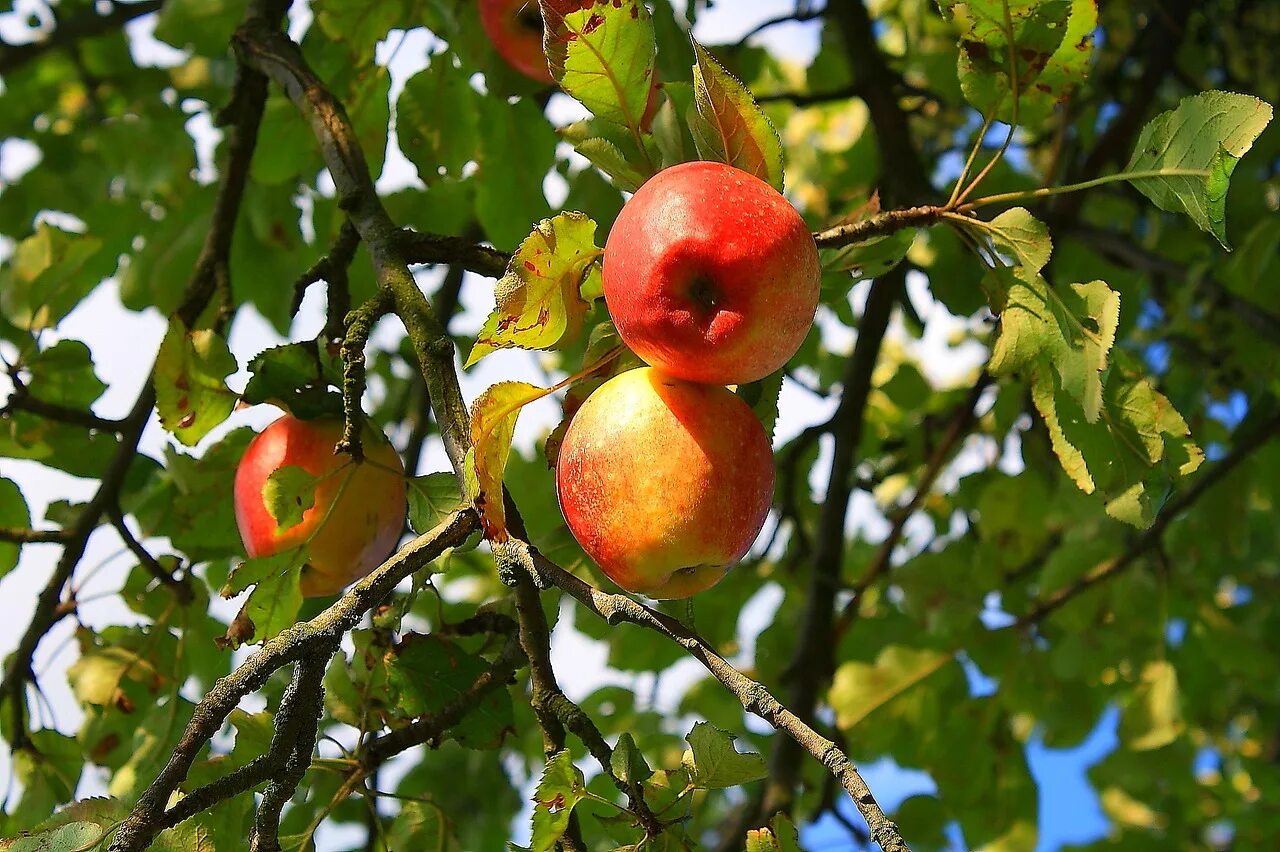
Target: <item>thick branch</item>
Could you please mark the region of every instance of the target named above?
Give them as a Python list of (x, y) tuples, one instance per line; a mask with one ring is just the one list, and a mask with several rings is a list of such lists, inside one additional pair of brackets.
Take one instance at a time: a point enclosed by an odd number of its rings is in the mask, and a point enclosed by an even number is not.
[(162, 829), (166, 802), (186, 776), (194, 760), (243, 697), (260, 688), (273, 672), (317, 651), (331, 655), (342, 635), (357, 626), (363, 614), (385, 599), (400, 581), (432, 561), (448, 548), (460, 545), (478, 526), (478, 517), (470, 510), (454, 513), (439, 527), (409, 543), (369, 575), (347, 590), (343, 597), (313, 619), (293, 625), (265, 644), (229, 675), (218, 680), (200, 702), (166, 765), (140, 798), (129, 816), (122, 824), (109, 852), (132, 852), (146, 848), (156, 833)]
[(415, 350), (447, 453), (457, 475), (462, 479), (463, 461), (468, 444), (469, 419), (454, 367), (454, 346), (408, 269), (408, 260), (402, 248), (403, 232), (396, 228), (380, 202), (353, 127), (342, 106), (311, 69), (294, 43), (259, 18), (249, 20), (235, 33), (234, 46), (242, 62), (262, 72), (279, 84), (308, 120), (319, 143), (323, 158), (337, 189), (340, 204), (356, 228), (371, 257), (380, 286), (392, 295), (396, 312), (404, 324)]
[(1152, 525), (1137, 536), (1122, 554), (1098, 565), (1073, 583), (1055, 591), (1038, 601), (1031, 604), (1026, 613), (1015, 622), (1013, 626), (1023, 628), (1037, 623), (1062, 606), (1091, 588), (1122, 573), (1134, 565), (1143, 556), (1158, 545), (1168, 525), (1203, 496), (1233, 470), (1280, 433), (1280, 414), (1273, 414), (1235, 444), (1229, 453), (1196, 479), (1193, 485), (1170, 500), (1157, 515)]
[(270, 750), (271, 755), (284, 754), (282, 765), (274, 772), (272, 781), (265, 792), (256, 813), (250, 848), (252, 852), (280, 852), (279, 821), (284, 806), (292, 796), (307, 771), (315, 745), (318, 721), (323, 711), (323, 678), (328, 658), (337, 650), (338, 641), (334, 640), (326, 651), (301, 658), (295, 666), (294, 676), (282, 699), (280, 710), (275, 719), (276, 728)]

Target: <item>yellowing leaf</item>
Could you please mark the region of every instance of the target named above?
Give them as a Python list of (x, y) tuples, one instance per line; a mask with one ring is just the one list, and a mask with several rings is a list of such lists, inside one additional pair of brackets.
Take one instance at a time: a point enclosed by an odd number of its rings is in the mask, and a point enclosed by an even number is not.
[(237, 369), (236, 362), (223, 338), (210, 330), (189, 331), (180, 319), (173, 318), (159, 349), (154, 376), (158, 412), (162, 425), (184, 445), (193, 446), (212, 429), (226, 419), (236, 403), (236, 395), (226, 386), (225, 378)]
[(1176, 669), (1167, 661), (1160, 660), (1147, 663), (1142, 672), (1141, 681), (1134, 689), (1130, 700), (1124, 708), (1120, 726), (1120, 737), (1129, 749), (1139, 751), (1158, 749), (1174, 741), (1183, 731), (1177, 674)]
[(595, 0), (590, 3), (542, 0), (541, 6), (546, 27), (545, 47), (552, 76), (564, 91), (578, 100), (599, 118), (627, 128), (638, 136), (652, 84), (656, 47), (653, 26), (649, 11), (641, 0)]
[(481, 330), (466, 363), (468, 368), (490, 352), (503, 348), (548, 349), (577, 338), (589, 303), (582, 296), (583, 291), (599, 292), (600, 269), (597, 260), (603, 252), (594, 242), (596, 223), (582, 213), (568, 212), (541, 221), (521, 244), (495, 288), (496, 306)]
[(783, 151), (778, 133), (745, 86), (735, 78), (703, 47), (695, 42), (694, 47), (697, 60), (693, 70), (696, 115), (689, 124), (698, 152), (703, 158), (727, 163), (755, 175), (781, 191), (783, 187)]
[(1225, 230), (1225, 201), (1229, 178), (1236, 162), (1247, 152), (1272, 117), (1272, 106), (1255, 97), (1229, 92), (1209, 91), (1182, 99), (1177, 108), (1158, 115), (1143, 128), (1126, 172), (1167, 172), (1157, 176), (1128, 179), (1161, 210), (1186, 213), (1198, 227), (1214, 235), (1224, 248), (1228, 248)]
[(547, 763), (535, 792), (532, 822), (533, 826), (531, 844), (532, 852), (550, 852), (567, 828), (572, 810), (586, 795), (585, 779), (581, 771), (575, 766), (569, 751), (561, 751), (553, 756)]
[(502, 497), (502, 481), (517, 418), (523, 406), (551, 392), (527, 383), (510, 381), (493, 385), (478, 397), (472, 407), (471, 432), (472, 449), (468, 453), (467, 477), (471, 493), (470, 498), (481, 515), (486, 538), (495, 541), (505, 541), (507, 537)]
[(932, 650), (890, 645), (881, 651), (874, 664), (859, 662), (846, 662), (837, 669), (828, 696), (828, 701), (837, 714), (837, 725), (843, 730), (853, 728), (875, 711), (897, 698), (909, 689), (941, 669), (953, 659), (950, 655)]

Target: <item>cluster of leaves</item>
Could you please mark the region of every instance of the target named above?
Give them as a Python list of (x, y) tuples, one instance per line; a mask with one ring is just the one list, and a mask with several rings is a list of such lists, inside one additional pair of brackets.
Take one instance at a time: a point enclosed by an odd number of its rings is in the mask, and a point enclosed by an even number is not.
[[(922, 274), (934, 312), (961, 318), (949, 347), (987, 348), (984, 369), (994, 377), (945, 489), (906, 499), (923, 482), (974, 376), (941, 379), (920, 298), (901, 301), (902, 332), (881, 349), (863, 419), (857, 476), (878, 513), (919, 512), (884, 581), (839, 596), (833, 677), (816, 685), (830, 725), (857, 761), (886, 757), (930, 773), (937, 791), (898, 803), (892, 813), (913, 849), (946, 848), (949, 829), (972, 848), (1033, 849), (1037, 798), (1025, 744), (1072, 745), (1118, 709), (1120, 746), (1090, 771), (1119, 843), (1138, 850), (1233, 835), (1242, 847), (1276, 836), (1275, 816), (1257, 804), (1278, 794), (1274, 581), (1280, 451), (1252, 436), (1275, 425), (1277, 177), (1280, 138), (1267, 124), (1280, 87), (1271, 47), (1278, 23), (1261, 4), (1222, 14), (1162, 9), (1099, 8), (1093, 0), (900, 0), (876, 5), (875, 33), (894, 70), (894, 97), (941, 195), (971, 148), (974, 155), (928, 227), (905, 226), (825, 250), (820, 322), (788, 368), (794, 393), (838, 397), (850, 357), (840, 342), (858, 327), (856, 284), (903, 267)], [(662, 167), (697, 158), (724, 160), (784, 188), (816, 229), (879, 220), (878, 187), (893, 164), (850, 57), (848, 12), (833, 8), (820, 23), (817, 55), (805, 66), (753, 45), (700, 46), (667, 2), (543, 3), (552, 75), (591, 117), (555, 129), (541, 109), (545, 92), (506, 67), (485, 38), (471, 1), (315, 2), (301, 51), (344, 106), (377, 176), (390, 130), (420, 181), (382, 198), (397, 224), (443, 234), (476, 234), (513, 255), (479, 334), (458, 338), (470, 366), (499, 349), (533, 349), (563, 380), (544, 386), (502, 381), (474, 399), (465, 497), (453, 474), (411, 472), (409, 527), (422, 534), (467, 502), (482, 508), (488, 537), (500, 543), (507, 527), (500, 486), (515, 495), (531, 542), (555, 562), (586, 577), (592, 570), (560, 519), (546, 463), (511, 449), (520, 407), (561, 389), (566, 419), (600, 381), (636, 363), (615, 337), (600, 299), (599, 246), (625, 196)], [(228, 494), (250, 430), (228, 428), (237, 403), (272, 403), (306, 416), (341, 414), (341, 349), (328, 337), (233, 354), (222, 328), (235, 312), (253, 309), (282, 333), (290, 331), (291, 284), (338, 237), (345, 215), (322, 181), (311, 130), (280, 91), (269, 96), (222, 293), (196, 323), (171, 318), (153, 369), (159, 422), (178, 445), (130, 456), (117, 499), (119, 513), (160, 556), (114, 577), (129, 620), (107, 627), (76, 626), (77, 659), (65, 675), (83, 716), (78, 730), (27, 729), (29, 693), (0, 696), (0, 721), (18, 787), (0, 819), (8, 850), (90, 848), (107, 837), (166, 761), (201, 694), (232, 666), (230, 645), (267, 639), (320, 609), (297, 591), (305, 550), (244, 562)], [(581, 770), (577, 744), (548, 758), (522, 680), (486, 694), (386, 791), (357, 773), (360, 744), (438, 713), (500, 660), (501, 636), (453, 631), (478, 611), (511, 616), (515, 604), (476, 542), (448, 551), (376, 612), (326, 670), (322, 729), (343, 751), (320, 750), (281, 824), (285, 848), (304, 848), (323, 823), (371, 824), (373, 849), (498, 849), (532, 788), (532, 849), (553, 849), (576, 815), (595, 849), (687, 849), (716, 835), (759, 790), (779, 735), (745, 723), (741, 705), (708, 678), (656, 706), (637, 689), (681, 660), (681, 648), (580, 616), (574, 624), (636, 688), (603, 685), (579, 702), (613, 746), (610, 770), (671, 827), (648, 838), (605, 773)], [(114, 291), (126, 309), (174, 315), (208, 232), (216, 201), (184, 124), (225, 104), (237, 70), (227, 47), (244, 4), (166, 0), (154, 36), (182, 53), (171, 62), (138, 61), (125, 32), (107, 29), (5, 69), (0, 140), (21, 139), (40, 150), (39, 164), (0, 191), (0, 232), (15, 241), (0, 272), (0, 346), (16, 384), (0, 428), (0, 456), (96, 480), (125, 446), (117, 421), (83, 422), (107, 389), (87, 344), (61, 334), (64, 320)], [(819, 674), (789, 668), (810, 602), (807, 573), (823, 499), (808, 486), (827, 466), (811, 431), (780, 447), (777, 529), (768, 548), (695, 603), (698, 631), (768, 685)], [(370, 351), (368, 420), (417, 453), (426, 394), (406, 345)], [(267, 752), (287, 680), (278, 673), (261, 687), (266, 710), (239, 712), (182, 785), (186, 794)], [(241, 795), (159, 835), (155, 849), (241, 848), (253, 803)], [(0, 529), (71, 528), (84, 505), (59, 500), (33, 519), (24, 476), (0, 480)], [(423, 25), (435, 36), (429, 57), (394, 100), (374, 46)], [(267, 486), (279, 526), (297, 524), (317, 485), (313, 476), (285, 467)], [(882, 544), (861, 526), (848, 533), (837, 588), (855, 588)], [(824, 768), (813, 762), (797, 778), (801, 822), (835, 809)], [(746, 836), (750, 852), (799, 849), (793, 822), (783, 815)], [(739, 389), (772, 431), (784, 376)], [(347, 304), (367, 304), (377, 283), (361, 250), (345, 276)], [(1231, 470), (1173, 522), (1163, 512), (1226, 458)], [(0, 538), (0, 578), (35, 549)], [(246, 593), (240, 618), (224, 620), (210, 593)], [(542, 187), (549, 171), (568, 184), (562, 213), (549, 206)], [(183, 573), (185, 598), (156, 581), (156, 568)], [(1205, 234), (1226, 248), (1228, 211), (1240, 246), (1229, 258)], [(57, 26), (95, 4), (61, 2)], [(227, 384), (241, 362), (252, 374), (241, 390)], [(544, 596), (549, 622), (560, 616), (557, 596)], [(590, 164), (557, 155), (562, 140)], [(544, 445), (553, 464), (560, 429)]]

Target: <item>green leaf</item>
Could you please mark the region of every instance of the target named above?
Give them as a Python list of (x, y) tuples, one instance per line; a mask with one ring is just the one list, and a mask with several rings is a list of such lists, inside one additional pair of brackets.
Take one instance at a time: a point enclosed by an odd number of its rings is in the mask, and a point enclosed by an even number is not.
[(557, 133), (574, 147), (576, 151), (612, 180), (619, 189), (633, 193), (648, 177), (647, 170), (636, 164), (640, 157), (633, 143), (605, 127), (597, 120), (582, 120), (558, 129)]
[(51, 814), (55, 807), (72, 800), (83, 769), (84, 759), (76, 741), (54, 730), (36, 730), (29, 735), (29, 746), (14, 750), (12, 757), (13, 776), (22, 786), (22, 794), (18, 801), (10, 805), (8, 812), (17, 819), (9, 824), (16, 829), (28, 828), (39, 823)]
[(501, 249), (516, 246), (529, 233), (531, 225), (552, 214), (543, 191), (543, 181), (555, 161), (556, 135), (543, 114), (531, 99), (524, 98), (511, 105), (503, 99), (486, 98), (479, 100), (482, 106), (480, 122), (485, 131), (479, 135), (479, 147), (476, 158), (478, 169), (471, 179), (475, 186), (475, 214), (489, 240)]
[(29, 389), (32, 396), (45, 401), (85, 410), (102, 395), (107, 386), (95, 374), (92, 354), (86, 344), (76, 340), (61, 340), (52, 346), (37, 353), (27, 363)]
[(501, 541), (506, 539), (505, 514), (502, 503), (502, 481), (517, 418), (523, 406), (547, 394), (548, 390), (523, 382), (506, 381), (497, 383), (484, 391), (473, 403), (471, 415), (471, 438), (473, 447), (468, 453), (467, 474), (471, 500), (481, 514), (487, 538)]
[(462, 178), (463, 167), (474, 157), (478, 143), (478, 94), (470, 85), (468, 71), (455, 67), (449, 54), (436, 54), (429, 68), (410, 78), (396, 103), (396, 132), (400, 148), (417, 169), (423, 181), (429, 183), (440, 179), (442, 173)]
[(263, 485), (262, 494), (265, 507), (275, 520), (277, 535), (301, 523), (306, 512), (314, 507), (316, 486), (319, 479), (303, 468), (295, 465), (285, 465), (273, 471)]
[(452, 473), (440, 472), (411, 478), (408, 482), (408, 517), (411, 528), (420, 535), (424, 534), (435, 528), (450, 514), (465, 505), (466, 501), (460, 493), (456, 477)]
[(750, 406), (763, 425), (767, 436), (772, 439), (779, 411), (779, 400), (785, 369), (780, 369), (758, 381), (738, 386), (735, 392)]
[(155, 37), (180, 49), (190, 49), (204, 56), (224, 56), (229, 50), (231, 35), (244, 14), (245, 0), (166, 0), (155, 26)]
[(1172, 664), (1164, 660), (1148, 662), (1143, 669), (1140, 682), (1136, 685), (1122, 713), (1119, 731), (1121, 739), (1130, 750), (1147, 751), (1164, 747), (1178, 738), (1184, 729), (1181, 710), (1177, 671)]
[(855, 244), (832, 249), (820, 250), (823, 270), (827, 272), (848, 271), (852, 278), (849, 284), (882, 276), (897, 266), (904, 259), (911, 248), (916, 235), (916, 229), (907, 228), (889, 235), (871, 238)]
[(231, 598), (253, 585), (253, 590), (219, 644), (234, 648), (247, 643), (264, 641), (275, 636), (295, 623), (303, 601), (300, 586), (301, 573), (308, 558), (306, 545), (269, 556), (251, 558), (238, 564), (231, 573), (221, 593), (223, 597)]
[(690, 128), (699, 153), (703, 158), (727, 163), (755, 175), (781, 191), (783, 187), (783, 149), (777, 132), (745, 86), (728, 72), (705, 48), (695, 42), (694, 86), (696, 117), (691, 119)]
[(451, 827), (451, 822), (444, 810), (431, 802), (407, 801), (387, 831), (387, 848), (410, 850), (417, 852), (458, 852), (460, 847)]
[(1228, 248), (1225, 229), (1225, 202), (1229, 177), (1236, 163), (1250, 148), (1272, 117), (1272, 106), (1252, 96), (1220, 91), (1208, 91), (1182, 99), (1177, 108), (1160, 114), (1148, 123), (1140, 135), (1126, 172), (1165, 172), (1158, 176), (1128, 179), (1136, 188), (1163, 210), (1186, 213), (1198, 227), (1214, 235), (1224, 248)]
[(158, 414), (163, 426), (185, 445), (193, 446), (211, 430), (226, 419), (236, 404), (236, 395), (226, 386), (225, 378), (236, 371), (237, 364), (224, 339), (211, 330), (188, 330), (179, 318), (173, 318), (159, 349), (154, 374)]
[(1039, 275), (1023, 277), (1021, 269), (1010, 274), (997, 269), (996, 277), (1003, 289), (1004, 307), (1001, 313), (1000, 332), (993, 349), (989, 368), (994, 375), (1005, 376), (1020, 373), (1029, 377), (1033, 385), (1056, 385), (1080, 406), (1088, 423), (1096, 422), (1101, 412), (1103, 400), (1103, 378), (1119, 319), (1119, 296), (1101, 280), (1071, 285), (1064, 290), (1053, 288)]
[(709, 789), (731, 787), (762, 779), (768, 774), (764, 758), (759, 753), (739, 753), (734, 746), (734, 736), (706, 722), (697, 722), (686, 738), (691, 748), (685, 754), (683, 763), (689, 769), (691, 782), (698, 787)]
[[(939, 4), (945, 19), (956, 24), (960, 32), (960, 52), (957, 71), (966, 100), (984, 115), (993, 116), (1010, 123), (1014, 114), (1012, 94), (1014, 81), (1009, 76), (1011, 58), (1020, 102), (1024, 93), (1038, 93), (1037, 98), (1050, 104), (1065, 93), (1048, 86), (1047, 91), (1039, 88), (1039, 76), (1056, 60), (1054, 80), (1062, 81), (1068, 68), (1081, 70), (1088, 66), (1070, 53), (1081, 52), (1079, 30), (1087, 23), (1088, 11), (1083, 9), (1073, 31), (1067, 24), (1074, 11), (1071, 0), (940, 0)], [(1077, 41), (1063, 50), (1065, 37), (1070, 30)], [(1043, 116), (1045, 109), (1041, 104), (1036, 111)]]
[(79, 821), (70, 823), (30, 836), (17, 838), (12, 844), (4, 847), (9, 852), (78, 852), (94, 848), (105, 834), (103, 826), (90, 822)]
[(610, 767), (613, 773), (617, 778), (625, 783), (644, 783), (653, 773), (636, 744), (630, 732), (624, 732), (619, 737), (613, 749), (610, 762)]
[[(26, 528), (30, 526), (31, 520), (28, 506), (18, 485), (10, 479), (0, 477), (0, 528)], [(0, 580), (17, 565), (21, 546), (15, 543), (0, 541)]]
[(145, 643), (136, 648), (121, 644), (88, 648), (67, 670), (67, 680), (78, 700), (83, 704), (108, 705), (116, 701), (127, 680), (142, 684), (154, 694), (167, 678), (159, 671), (147, 652), (155, 652)]
[[(490, 669), (489, 661), (437, 636), (411, 633), (387, 653), (386, 659), (391, 698), (400, 712), (407, 718), (433, 714), (463, 694), (478, 677)], [(514, 729), (513, 708), (509, 693), (504, 689), (495, 689), (487, 694), (459, 723), (450, 728), (449, 735), (466, 747), (476, 749), (496, 748), (508, 732)]]
[(544, 769), (533, 798), (534, 805), (532, 821), (533, 826), (531, 848), (535, 852), (550, 852), (567, 828), (572, 811), (586, 794), (585, 780), (583, 774), (573, 763), (568, 750), (559, 752), (549, 759)]
[(1047, 425), (1054, 451), (1063, 468), (1084, 493), (1100, 492), (1107, 499), (1106, 510), (1112, 517), (1138, 527), (1148, 527), (1167, 498), (1173, 482), (1197, 470), (1205, 455), (1190, 437), (1189, 427), (1170, 401), (1147, 380), (1129, 369), (1114, 369), (1106, 385), (1100, 422), (1090, 424), (1079, 406), (1072, 398), (1055, 392), (1050, 379), (1042, 377), (1032, 382), (1032, 398)]
[(785, 814), (779, 813), (773, 817), (768, 828), (753, 829), (748, 831), (746, 841), (746, 852), (802, 852), (795, 826)]
[(341, 417), (343, 411), (341, 395), (330, 387), (341, 383), (341, 362), (339, 352), (329, 350), (317, 341), (306, 341), (269, 348), (261, 352), (251, 360), (249, 367), (252, 374), (240, 397), (248, 404), (271, 403), (303, 419), (316, 419), (326, 417)]
[(584, 4), (566, 4), (552, 0), (544, 0), (541, 5), (546, 28), (545, 48), (552, 76), (565, 92), (578, 100), (599, 118), (626, 128), (638, 136), (653, 82), (656, 43), (650, 13), (642, 0), (597, 0)]
[(1006, 210), (985, 224), (984, 228), (989, 232), (996, 246), (1016, 259), (1018, 265), (1024, 267), (1029, 275), (1040, 272), (1048, 262), (1052, 252), (1052, 242), (1047, 226), (1024, 208), (1017, 207)]
[(836, 670), (828, 696), (828, 702), (836, 713), (837, 725), (843, 730), (854, 728), (875, 711), (940, 670), (954, 659), (951, 655), (929, 649), (910, 648), (902, 645), (888, 645), (881, 650), (873, 664), (862, 662), (844, 662)]
[(21, 329), (35, 331), (56, 326), (114, 267), (115, 258), (109, 258), (100, 252), (103, 242), (94, 236), (69, 233), (41, 221), (32, 235), (18, 243), (11, 256), (0, 269), (0, 306), (7, 321)]
[(597, 224), (582, 213), (568, 212), (541, 221), (521, 244), (495, 288), (496, 306), (481, 329), (465, 366), (470, 367), (485, 355), (502, 348), (551, 349), (570, 343), (580, 335), (583, 319), (589, 306), (582, 292), (600, 292), (600, 266), (597, 261), (603, 253), (593, 240)]

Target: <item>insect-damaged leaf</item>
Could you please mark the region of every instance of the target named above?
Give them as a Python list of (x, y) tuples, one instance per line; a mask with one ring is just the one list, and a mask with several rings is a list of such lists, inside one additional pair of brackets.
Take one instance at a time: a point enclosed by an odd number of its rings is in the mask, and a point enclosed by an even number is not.
[(582, 213), (568, 212), (541, 221), (522, 243), (495, 288), (496, 306), (486, 321), (467, 360), (468, 368), (489, 353), (501, 348), (549, 349), (577, 338), (590, 301), (601, 293), (599, 258), (603, 251), (594, 243), (596, 223)]

